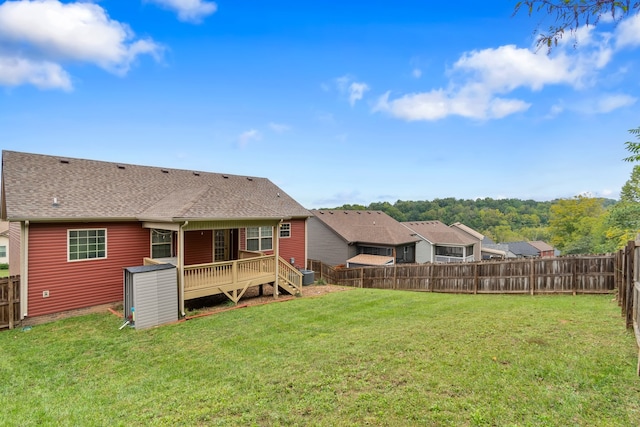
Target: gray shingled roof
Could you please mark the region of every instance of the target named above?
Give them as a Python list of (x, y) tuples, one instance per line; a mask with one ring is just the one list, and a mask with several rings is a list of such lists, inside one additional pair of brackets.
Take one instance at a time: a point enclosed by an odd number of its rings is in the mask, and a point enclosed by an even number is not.
[(415, 242), (420, 240), (411, 235), (410, 231), (404, 227), (397, 221), (385, 213), (381, 211), (341, 210), (312, 210), (313, 215), (332, 229), (339, 235), (348, 242), (353, 243), (364, 243), (395, 246)]
[(516, 242), (507, 242), (508, 247), (509, 251), (518, 256), (530, 257), (528, 256), (534, 257), (539, 255), (539, 251), (527, 241), (518, 241)]
[(125, 164), (7, 151), (2, 152), (2, 218), (10, 220), (83, 220), (122, 219), (174, 221), (185, 220), (249, 219), (308, 217), (311, 213), (266, 178), (262, 178)]
[(475, 239), (470, 235), (455, 227), (451, 227), (446, 225), (440, 221), (435, 220), (431, 221), (419, 221), (403, 222), (402, 224), (413, 232), (418, 234), (434, 244), (468, 245), (478, 243), (481, 239)]

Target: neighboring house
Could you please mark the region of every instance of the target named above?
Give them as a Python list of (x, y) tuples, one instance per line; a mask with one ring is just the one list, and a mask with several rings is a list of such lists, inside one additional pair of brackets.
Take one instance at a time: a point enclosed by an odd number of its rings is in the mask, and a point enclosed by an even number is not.
[(396, 263), (415, 263), (415, 245), (418, 240), (400, 223), (382, 211), (348, 210), (312, 210), (313, 217), (309, 218), (308, 225), (309, 258), (317, 260), (332, 265), (346, 265), (350, 267), (380, 265), (392, 265)]
[(9, 222), (0, 221), (0, 264), (9, 264)]
[(511, 253), (517, 258), (526, 258), (539, 257), (539, 250), (535, 247), (529, 242), (525, 241), (518, 241), (516, 242), (509, 242), (505, 243)]
[(479, 261), (481, 258), (481, 244), (483, 235), (459, 222), (449, 226), (437, 220), (432, 221), (411, 221), (402, 223), (412, 234), (420, 239), (419, 243), (416, 246), (416, 263), (467, 262)]
[(268, 179), (242, 176), (95, 161), (7, 151), (2, 152), (2, 170), (1, 219), (10, 222), (10, 270), (21, 276), (21, 319), (123, 301), (123, 268), (164, 262), (176, 265), (178, 273), (179, 310), (184, 314), (184, 300), (223, 293), (236, 302), (248, 287), (272, 283), (289, 292), (295, 294), (303, 276), (294, 266), (306, 267), (306, 221), (310, 213)]
[(497, 244), (490, 238), (485, 236), (482, 240), (482, 249), (481, 251), (483, 260), (515, 258), (515, 255), (510, 252), (508, 246), (505, 244)]
[(543, 241), (530, 241), (529, 244), (538, 250), (538, 256), (543, 257), (554, 257), (555, 255), (555, 249), (550, 245)]

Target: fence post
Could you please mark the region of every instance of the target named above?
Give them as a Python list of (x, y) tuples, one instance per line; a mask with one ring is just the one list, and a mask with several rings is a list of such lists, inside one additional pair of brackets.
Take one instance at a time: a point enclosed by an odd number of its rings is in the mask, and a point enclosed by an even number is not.
[(478, 272), (479, 263), (475, 263), (474, 268), (474, 294), (477, 294), (478, 290), (478, 279), (479, 281)]
[(535, 268), (534, 263), (534, 258), (530, 258), (530, 273), (529, 278), (530, 284), (529, 282), (530, 291), (530, 295), (534, 295), (535, 289), (534, 291), (535, 285), (535, 277), (534, 272)]
[(576, 296), (577, 292), (577, 266), (578, 258), (574, 258), (573, 260), (572, 258), (573, 263), (572, 270), (572, 292), (573, 296)]
[(14, 329), (14, 318), (15, 314), (14, 305), (14, 277), (9, 277), (7, 281), (8, 287), (8, 312), (9, 320), (8, 318), (9, 325), (9, 329)]
[(633, 328), (633, 317), (632, 315), (633, 301), (634, 273), (635, 241), (629, 241), (626, 248), (625, 253), (627, 262), (625, 276), (625, 295), (626, 299), (625, 304), (625, 310), (626, 328)]

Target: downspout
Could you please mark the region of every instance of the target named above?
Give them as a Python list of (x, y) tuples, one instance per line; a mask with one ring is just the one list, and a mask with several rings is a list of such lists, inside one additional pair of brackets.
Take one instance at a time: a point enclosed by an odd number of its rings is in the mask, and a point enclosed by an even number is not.
[(21, 280), (20, 291), (21, 320), (28, 316), (28, 254), (29, 232), (29, 221), (27, 220), (21, 224), (21, 235), (20, 242), (21, 240), (20, 248), (21, 252), (20, 257), (21, 257), (20, 276)]
[(180, 226), (179, 231), (178, 239), (179, 243), (178, 252), (179, 288), (180, 294), (179, 298), (180, 310), (181, 314), (183, 317), (186, 315), (184, 305), (184, 240), (184, 229), (189, 223), (189, 221), (186, 221)]

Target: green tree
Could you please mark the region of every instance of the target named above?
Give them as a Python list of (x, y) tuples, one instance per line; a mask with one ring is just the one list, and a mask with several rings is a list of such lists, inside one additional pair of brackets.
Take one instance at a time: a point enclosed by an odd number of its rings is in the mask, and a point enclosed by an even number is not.
[(557, 45), (567, 31), (572, 34), (582, 25), (596, 25), (603, 16), (611, 16), (615, 22), (632, 13), (636, 13), (640, 8), (640, 2), (628, 0), (526, 0), (517, 2), (514, 11), (514, 15), (524, 10), (531, 16), (540, 13), (555, 16), (555, 22), (544, 31), (536, 30), (538, 37), (537, 46), (545, 46), (550, 50)]
[[(625, 161), (633, 162), (640, 161), (640, 142), (627, 141), (625, 144), (626, 149), (632, 154), (628, 157), (624, 158)], [(630, 129), (629, 132), (630, 133), (640, 140), (640, 127), (634, 129)]]
[(551, 244), (564, 254), (595, 253), (602, 252), (605, 245), (605, 223), (606, 215), (602, 199), (579, 195), (571, 199), (562, 199), (555, 202), (551, 207), (549, 226), (549, 232), (551, 236)]
[(630, 240), (634, 240), (640, 229), (640, 165), (636, 165), (633, 169), (632, 173), (629, 179), (622, 188), (620, 201), (609, 209), (606, 224), (607, 228), (606, 235), (610, 241), (609, 250), (613, 251), (622, 247)]

